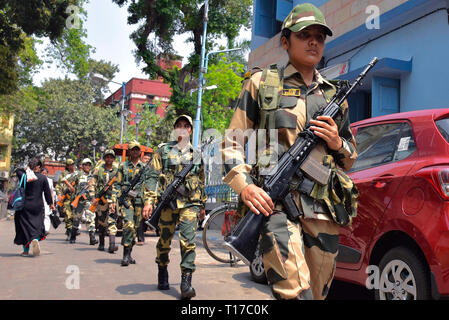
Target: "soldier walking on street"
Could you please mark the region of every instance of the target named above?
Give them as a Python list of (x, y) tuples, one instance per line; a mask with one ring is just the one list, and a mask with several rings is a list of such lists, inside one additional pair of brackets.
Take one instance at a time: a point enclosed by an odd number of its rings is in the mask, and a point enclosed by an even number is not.
[[(169, 255), (172, 239), (175, 233), (175, 228), (179, 223), (179, 236), (181, 251), (181, 299), (190, 299), (196, 295), (195, 291), (191, 284), (192, 274), (195, 270), (195, 240), (198, 221), (198, 216), (204, 209), (205, 198), (204, 193), (204, 172), (201, 164), (196, 164), (186, 177), (185, 181), (177, 191), (176, 209), (167, 208), (162, 211), (159, 223), (160, 235), (157, 245), (157, 253), (156, 262), (158, 266), (158, 290), (169, 290), (167, 265), (169, 264)], [(175, 175), (182, 170), (183, 164), (193, 159), (193, 147), (190, 142), (190, 137), (193, 127), (191, 116), (182, 115), (177, 118), (174, 124), (176, 140), (159, 145), (158, 151), (154, 155), (147, 176), (145, 197), (144, 218), (148, 219), (152, 212), (158, 196), (162, 195), (166, 188), (173, 180)]]
[[(285, 49), (289, 59), (285, 66), (272, 65), (264, 70), (253, 70), (252, 74), (246, 77), (228, 130), (223, 144), (222, 155), (224, 159), (226, 175), (224, 179), (253, 213), (264, 215), (261, 231), (260, 250), (263, 255), (264, 269), (275, 299), (325, 299), (333, 279), (338, 251), (339, 226), (332, 215), (332, 210), (323, 199), (317, 196), (316, 190), (329, 190), (329, 186), (337, 182), (333, 179), (345, 175), (341, 169), (336, 176), (337, 167), (348, 171), (357, 157), (354, 138), (349, 127), (349, 110), (346, 102), (341, 105), (341, 115), (334, 119), (328, 116), (319, 116), (313, 121), (314, 114), (326, 106), (336, 92), (336, 82), (329, 81), (322, 77), (315, 67), (320, 61), (324, 51), (326, 36), (332, 36), (332, 31), (326, 24), (324, 17), (320, 10), (310, 3), (296, 5), (283, 22), (281, 36), (281, 47)], [(255, 166), (245, 163), (245, 139), (238, 136), (248, 130), (257, 129), (276, 130), (279, 153), (273, 152), (277, 159), (294, 144), (299, 134), (310, 123), (313, 134), (322, 139), (308, 156), (314, 158), (317, 168), (323, 168), (323, 172), (329, 172), (329, 176), (323, 184), (303, 175), (301, 180), (295, 176), (290, 179), (290, 193), (300, 213), (299, 217), (289, 217), (287, 210), (280, 201), (273, 202), (269, 195), (257, 185), (264, 178), (260, 174), (268, 164), (258, 153), (258, 160)], [(305, 179), (313, 186), (312, 192), (305, 192), (302, 186)], [(355, 191), (349, 187), (348, 193)], [(270, 147), (267, 142), (268, 152)]]
[(70, 243), (75, 243), (77, 234), (81, 220), (84, 214), (86, 220), (87, 230), (89, 234), (89, 244), (94, 245), (99, 242), (95, 239), (95, 213), (89, 210), (91, 198), (89, 194), (89, 182), (91, 178), (91, 171), (92, 163), (90, 159), (86, 158), (82, 162), (82, 169), (76, 177), (75, 180), (75, 197), (73, 202), (72, 200), (72, 207), (74, 207), (73, 214), (72, 230), (71, 233)]
[[(124, 205), (121, 205), (118, 209), (123, 219), (123, 226), (122, 239), (121, 243), (123, 247), (123, 258), (121, 262), (121, 266), (127, 266), (130, 264), (134, 264), (137, 262), (131, 257), (132, 249), (136, 242), (136, 229), (142, 219), (143, 197), (143, 182), (145, 178), (145, 173), (143, 173), (140, 180), (132, 190), (125, 197)], [(129, 145), (128, 149), (130, 153), (129, 159), (121, 164), (118, 169), (116, 182), (114, 183), (112, 197), (111, 210), (116, 210), (116, 203), (119, 197), (125, 189), (129, 186), (132, 180), (140, 171), (145, 170), (144, 165), (140, 159), (141, 151), (141, 145), (136, 141), (132, 141)]]
[[(105, 160), (95, 168), (90, 181), (89, 193), (92, 199), (92, 206), (95, 206), (98, 218), (99, 240), (98, 251), (104, 251), (105, 239), (107, 233), (109, 236), (109, 245), (108, 252), (112, 254), (119, 249), (118, 248), (115, 243), (115, 239), (117, 232), (117, 214), (112, 205), (112, 187), (111, 180), (115, 178), (119, 166), (114, 162), (115, 158), (115, 154), (113, 150), (109, 149), (104, 152), (103, 160)], [(107, 188), (106, 192), (98, 198), (100, 193)]]
[(74, 192), (75, 190), (72, 184), (75, 178), (78, 173), (75, 169), (75, 165), (73, 159), (66, 159), (66, 167), (63, 173), (60, 175), (59, 180), (55, 188), (58, 199), (59, 200), (61, 196), (66, 196), (64, 200), (60, 209), (64, 218), (65, 225), (66, 229), (66, 234), (67, 236), (66, 241), (69, 241), (71, 236), (72, 220), (72, 210), (71, 203), (74, 198)]

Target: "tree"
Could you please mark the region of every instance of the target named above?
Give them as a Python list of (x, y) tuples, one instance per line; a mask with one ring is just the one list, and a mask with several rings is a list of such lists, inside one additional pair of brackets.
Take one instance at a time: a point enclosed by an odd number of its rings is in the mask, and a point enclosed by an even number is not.
[[(192, 88), (197, 86), (197, 81), (193, 80), (198, 69), (201, 51), (201, 41), (203, 30), (204, 2), (197, 0), (111, 0), (121, 6), (129, 3), (128, 9), (129, 15), (127, 23), (133, 25), (137, 23), (140, 27), (130, 35), (137, 47), (136, 57), (145, 64), (143, 69), (151, 78), (162, 77), (172, 88), (171, 102), (176, 108), (178, 114), (186, 111), (195, 103), (186, 93)], [(207, 36), (207, 50), (213, 48), (217, 39), (222, 36), (226, 37), (231, 48), (241, 27), (250, 27), (252, 0), (209, 0)], [(156, 62), (156, 57), (160, 55), (167, 57), (174, 53), (172, 40), (174, 36), (188, 32), (191, 36), (188, 41), (194, 43), (194, 52), (189, 58), (189, 63), (180, 70), (175, 68), (169, 71), (163, 70)], [(186, 81), (187, 76), (190, 80)]]
[(20, 53), (27, 50), (27, 42), (30, 36), (44, 37), (48, 37), (53, 41), (59, 38), (63, 34), (67, 19), (71, 14), (66, 12), (70, 5), (80, 6), (87, 0), (49, 0), (45, 1), (37, 0), (18, 1), (12, 0), (0, 0), (0, 94), (9, 94), (18, 89), (18, 84), (20, 77), (21, 63), (26, 64), (22, 57), (20, 57)]
[(72, 80), (67, 79), (50, 79), (43, 83), (42, 88), (31, 87), (27, 88), (29, 100), (26, 108), (17, 109), (15, 121), (13, 157), (15, 162), (24, 161), (33, 156), (51, 155), (54, 160), (62, 160), (68, 157), (89, 157), (92, 153), (91, 141), (95, 139), (99, 145), (111, 146), (117, 142), (120, 132), (120, 121), (117, 115), (120, 110), (111, 108), (101, 108), (93, 104), (96, 94), (87, 80)]
[[(229, 62), (224, 54), (220, 54), (218, 63), (209, 65), (207, 74), (205, 74), (206, 86), (217, 86), (217, 88), (212, 90), (204, 90), (202, 102), (203, 130), (213, 128), (222, 134), (229, 125), (233, 112), (233, 104), (237, 98), (241, 90), (241, 83), (243, 79), (241, 76), (244, 70), (244, 66), (236, 62)], [(193, 106), (189, 112), (194, 115), (196, 106)], [(196, 100), (197, 92), (195, 95)]]

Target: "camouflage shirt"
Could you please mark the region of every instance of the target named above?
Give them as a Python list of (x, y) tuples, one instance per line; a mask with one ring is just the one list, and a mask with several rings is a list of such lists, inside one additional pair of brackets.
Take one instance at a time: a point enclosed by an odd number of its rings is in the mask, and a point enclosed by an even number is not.
[[(109, 170), (106, 168), (104, 163), (94, 169), (90, 183), (89, 192), (92, 199), (95, 198), (114, 176), (118, 170), (118, 165), (114, 162), (111, 169)], [(107, 191), (104, 196), (108, 203), (112, 203), (112, 199), (113, 185), (107, 189)]]
[[(67, 187), (66, 183), (63, 181), (65, 180), (71, 183), (73, 182), (78, 174), (78, 171), (75, 170), (72, 174), (68, 170), (64, 170), (64, 171), (60, 176), (57, 184), (56, 185), (55, 189), (57, 196), (59, 196), (63, 194)], [(71, 194), (71, 197), (73, 197), (73, 194)]]
[(75, 186), (74, 185), (75, 190), (74, 195), (75, 197), (81, 193), (83, 192), (86, 196), (87, 200), (91, 200), (88, 190), (89, 188), (89, 182), (92, 177), (90, 172), (86, 173), (82, 170), (80, 171), (79, 171), (77, 175), (74, 176)]
[[(167, 143), (159, 145), (158, 151), (154, 155), (151, 161), (151, 165), (148, 171), (145, 192), (145, 205), (149, 204), (154, 205), (158, 197), (162, 195), (166, 188), (173, 180), (175, 175), (180, 171), (185, 163), (192, 160), (193, 156), (193, 146), (189, 143), (182, 151), (176, 141), (172, 141)], [(206, 199), (204, 192), (204, 170), (202, 162), (201, 164), (196, 164), (186, 177), (184, 184), (179, 191), (177, 198), (177, 208), (183, 208), (195, 205), (204, 206)]]
[[(130, 184), (132, 180), (141, 170), (145, 170), (144, 168), (145, 166), (143, 162), (139, 160), (135, 165), (130, 159), (120, 164), (117, 170), (117, 178), (113, 186), (111, 198), (112, 202), (116, 202), (123, 190), (127, 188)], [(143, 182), (145, 179), (145, 174), (144, 172), (139, 181), (132, 190), (137, 191), (137, 195), (135, 198), (136, 204), (143, 204)]]
[[(306, 124), (317, 110), (323, 107), (335, 92), (335, 86), (324, 78), (315, 70), (314, 80), (310, 87), (306, 85), (300, 74), (292, 65), (288, 64), (283, 71), (283, 87), (279, 88), (280, 94), (279, 105), (271, 112), (272, 118), (266, 121), (263, 129), (277, 129), (277, 136), (279, 144), (279, 156), (293, 145), (299, 133), (305, 128)], [(259, 100), (259, 87), (261, 83), (262, 72), (255, 72), (249, 78), (245, 80), (228, 130), (225, 135), (222, 147), (222, 156), (226, 175), (223, 180), (238, 194), (248, 185), (255, 182), (251, 176), (254, 165), (248, 164), (245, 158), (245, 145), (249, 138), (243, 134), (249, 129), (259, 129), (261, 122), (262, 113)], [(348, 108), (346, 100), (342, 107), (344, 116), (336, 121), (339, 128), (339, 134), (343, 142), (342, 148), (337, 151), (330, 151), (324, 142), (319, 142), (313, 153), (320, 155), (317, 160), (323, 163), (323, 155), (330, 154), (334, 157), (338, 165), (345, 170), (350, 169), (357, 155), (355, 145), (355, 141), (349, 126), (349, 119)], [(298, 203), (300, 209), (302, 204)]]

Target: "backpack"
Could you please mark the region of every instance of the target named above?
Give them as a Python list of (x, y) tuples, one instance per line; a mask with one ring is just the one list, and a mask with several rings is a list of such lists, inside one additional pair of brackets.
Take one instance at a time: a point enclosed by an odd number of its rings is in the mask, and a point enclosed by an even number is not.
[(25, 204), (25, 190), (27, 178), (26, 174), (24, 173), (21, 178), (20, 184), (19, 185), (16, 189), (11, 195), (8, 202), (7, 209), (10, 210), (15, 211), (19, 211), (23, 209)]

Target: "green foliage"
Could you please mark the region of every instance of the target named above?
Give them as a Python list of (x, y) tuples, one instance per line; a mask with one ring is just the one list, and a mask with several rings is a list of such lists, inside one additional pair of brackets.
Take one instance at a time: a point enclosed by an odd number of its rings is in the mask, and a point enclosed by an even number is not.
[[(228, 126), (233, 113), (233, 102), (237, 99), (241, 89), (241, 83), (243, 79), (240, 75), (244, 72), (244, 66), (236, 62), (231, 62), (226, 58), (224, 54), (220, 54), (220, 59), (217, 64), (208, 65), (208, 71), (204, 76), (206, 83), (204, 87), (216, 85), (217, 89), (207, 90), (203, 90), (202, 108), (203, 124), (203, 131), (212, 128), (223, 134), (225, 130)], [(194, 108), (191, 109), (192, 114), (196, 114)], [(193, 96), (197, 97), (197, 93)]]
[(26, 87), (27, 96), (26, 107), (18, 109), (16, 113), (14, 133), (13, 161), (18, 162), (24, 161), (32, 156), (49, 155), (56, 160), (61, 160), (67, 157), (88, 157), (92, 155), (92, 148), (91, 141), (96, 140), (98, 145), (111, 146), (118, 142), (120, 131), (120, 121), (117, 115), (119, 109), (101, 108), (93, 104), (96, 96), (89, 82), (84, 80), (72, 80), (67, 79), (55, 79), (47, 80), (40, 88)]
[(31, 65), (24, 67), (28, 62), (23, 60), (24, 56), (19, 55), (26, 53), (29, 57), (33, 55), (30, 51), (30, 43), (26, 43), (29, 36), (48, 37), (52, 40), (58, 39), (63, 34), (66, 24), (66, 20), (70, 15), (65, 11), (69, 5), (75, 5), (79, 6), (85, 2), (85, 0), (48, 0), (44, 1), (38, 0), (17, 1), (13, 0), (0, 0), (0, 94), (10, 94), (19, 88), (19, 81), (29, 76), (23, 74)]
[[(201, 42), (203, 31), (204, 1), (194, 0), (111, 0), (121, 6), (128, 4), (128, 24), (140, 26), (130, 36), (136, 45), (136, 57), (145, 64), (143, 71), (148, 74), (150, 78), (162, 77), (171, 87), (173, 91), (171, 98), (171, 102), (177, 110), (178, 114), (190, 110), (195, 103), (188, 95), (189, 90), (197, 86), (195, 79), (198, 69), (202, 47)], [(250, 27), (252, 16), (252, 0), (209, 0), (206, 50), (211, 50), (216, 44), (216, 40), (222, 36), (226, 37), (229, 44), (233, 44), (241, 27)], [(174, 36), (187, 33), (192, 36), (186, 41), (194, 43), (194, 52), (189, 58), (189, 63), (179, 70), (164, 71), (156, 62), (156, 56), (161, 55), (167, 56), (174, 53), (173, 46), (173, 40)], [(186, 83), (187, 76), (191, 80)]]
[(87, 31), (84, 27), (84, 23), (87, 17), (87, 13), (81, 6), (71, 15), (76, 15), (77, 21), (72, 21), (73, 25), (69, 28), (65, 28), (59, 37), (51, 40), (51, 44), (46, 49), (49, 62), (53, 62), (57, 61), (60, 66), (68, 73), (73, 73), (80, 79), (85, 78), (91, 69), (90, 60), (90, 54), (96, 51), (95, 49), (84, 41), (87, 37)]

